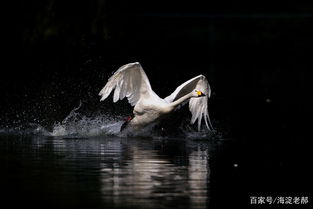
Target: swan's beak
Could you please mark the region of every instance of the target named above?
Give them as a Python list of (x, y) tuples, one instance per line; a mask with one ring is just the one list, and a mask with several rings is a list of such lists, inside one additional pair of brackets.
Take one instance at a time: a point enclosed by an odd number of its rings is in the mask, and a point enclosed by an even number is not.
[(199, 98), (200, 97), (206, 96), (203, 92), (198, 90), (197, 93)]

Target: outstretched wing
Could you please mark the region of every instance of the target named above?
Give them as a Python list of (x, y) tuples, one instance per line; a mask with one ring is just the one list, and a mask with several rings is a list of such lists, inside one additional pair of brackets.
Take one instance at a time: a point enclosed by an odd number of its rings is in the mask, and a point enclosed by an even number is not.
[(133, 106), (137, 105), (136, 104), (142, 96), (148, 96), (152, 90), (148, 78), (139, 62), (131, 63), (122, 66), (110, 77), (108, 81), (99, 94), (101, 97), (100, 101), (104, 100), (110, 95), (111, 91), (115, 89), (113, 98), (113, 102), (117, 102), (118, 100), (122, 100), (126, 96), (129, 102)]
[(178, 87), (176, 89), (173, 93), (164, 99), (166, 101), (170, 103), (175, 101), (185, 95), (189, 93), (195, 89), (202, 91), (206, 96), (197, 98), (191, 98), (189, 101), (189, 109), (192, 114), (191, 123), (192, 124), (194, 124), (197, 119), (198, 123), (198, 130), (200, 131), (202, 119), (204, 119), (206, 127), (209, 129), (207, 130), (213, 130), (212, 125), (210, 121), (208, 110), (208, 99), (211, 95), (211, 91), (210, 86), (205, 76), (201, 75), (199, 75), (189, 80), (182, 84)]

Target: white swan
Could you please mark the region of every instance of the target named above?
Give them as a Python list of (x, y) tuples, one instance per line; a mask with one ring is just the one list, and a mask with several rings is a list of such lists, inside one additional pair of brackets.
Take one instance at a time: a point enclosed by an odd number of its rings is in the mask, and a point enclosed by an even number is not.
[(197, 119), (198, 121), (198, 131), (200, 131), (202, 118), (204, 118), (205, 124), (208, 130), (213, 130), (208, 113), (208, 99), (212, 93), (208, 82), (205, 76), (199, 75), (189, 80), (177, 87), (173, 93), (164, 99), (160, 98), (152, 89), (147, 76), (139, 62), (125, 64), (117, 70), (110, 78), (99, 94), (101, 97), (100, 101), (105, 100), (110, 95), (111, 91), (115, 89), (113, 99), (114, 103), (126, 97), (131, 105), (135, 107), (133, 111), (134, 117), (127, 122), (127, 127), (137, 130), (158, 121), (172, 112), (180, 106), (188, 102), (189, 100), (189, 109), (192, 113), (191, 124), (194, 124)]

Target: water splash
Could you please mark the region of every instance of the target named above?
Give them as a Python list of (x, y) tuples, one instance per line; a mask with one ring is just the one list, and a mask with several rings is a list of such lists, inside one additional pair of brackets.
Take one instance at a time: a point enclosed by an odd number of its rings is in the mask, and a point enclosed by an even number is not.
[(36, 123), (30, 123), (26, 125), (13, 128), (0, 128), (0, 134), (36, 135), (72, 138), (77, 138), (99, 136), (107, 136), (130, 137), (144, 137), (155, 138), (180, 137), (194, 139), (202, 139), (211, 138), (215, 134), (204, 129), (199, 132), (190, 124), (187, 118), (180, 123), (175, 133), (169, 133), (164, 136), (161, 131), (161, 126), (150, 126), (143, 129), (136, 133), (127, 132), (127, 130), (120, 132), (120, 129), (125, 120), (125, 116), (118, 115), (114, 115), (107, 113), (94, 114), (94, 116), (88, 116), (81, 111), (82, 103), (80, 102), (79, 106), (74, 108), (62, 122), (56, 122), (49, 130)]
[(93, 117), (88, 117), (78, 112), (82, 105), (81, 101), (79, 106), (73, 109), (65, 119), (61, 123), (57, 123), (53, 126), (53, 130), (50, 133), (51, 136), (56, 136), (79, 137), (99, 136), (104, 135), (116, 135), (120, 132), (120, 128), (123, 122), (122, 117), (120, 116), (114, 116), (107, 114), (103, 115), (103, 114)]

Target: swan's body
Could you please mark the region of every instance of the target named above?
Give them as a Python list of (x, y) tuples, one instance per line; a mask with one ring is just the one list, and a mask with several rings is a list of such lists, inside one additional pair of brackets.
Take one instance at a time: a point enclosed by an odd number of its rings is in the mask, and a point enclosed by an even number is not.
[(169, 96), (163, 99), (158, 96), (152, 89), (147, 76), (139, 63), (135, 61), (135, 63), (126, 64), (118, 69), (108, 81), (99, 94), (101, 97), (101, 101), (105, 100), (110, 95), (111, 91), (115, 89), (113, 99), (114, 103), (126, 97), (131, 105), (135, 107), (133, 111), (134, 117), (126, 126), (136, 130), (145, 127), (158, 121), (166, 116), (182, 105), (189, 101), (189, 108), (192, 114), (191, 124), (198, 120), (198, 130), (200, 130), (202, 118), (204, 118), (205, 123), (208, 130), (212, 130), (207, 108), (208, 99), (211, 93), (210, 87), (206, 78), (202, 75), (197, 76), (187, 81), (181, 85)]

